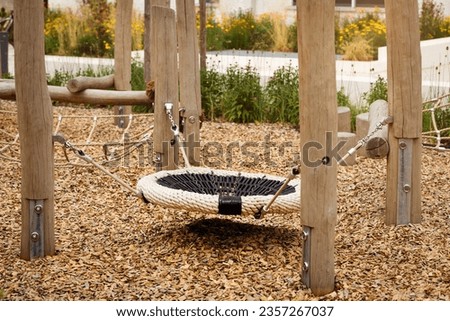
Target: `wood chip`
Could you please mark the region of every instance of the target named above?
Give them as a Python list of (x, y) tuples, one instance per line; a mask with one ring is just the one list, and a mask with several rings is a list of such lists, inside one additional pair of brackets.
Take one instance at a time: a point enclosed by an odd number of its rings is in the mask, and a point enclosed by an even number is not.
[[(338, 171), (338, 221), (335, 246), (336, 290), (328, 295), (318, 298), (302, 285), (300, 276), (302, 249), (300, 212), (284, 215), (269, 213), (261, 220), (245, 217), (223, 217), (177, 211), (144, 203), (131, 195), (108, 177), (93, 168), (82, 166), (56, 166), (55, 171), (55, 199), (56, 255), (29, 262), (19, 259), (21, 226), (20, 201), (20, 165), (0, 158), (2, 177), (0, 184), (0, 293), (3, 300), (318, 300), (450, 300), (450, 154), (424, 149), (422, 167), (422, 204), (423, 224), (393, 227), (384, 225), (386, 177), (386, 161), (358, 158), (356, 166), (340, 167)], [(296, 129), (284, 124), (241, 124), (205, 122), (201, 130), (204, 161), (210, 166), (285, 176), (298, 159), (299, 134)], [(143, 157), (132, 153), (128, 166), (109, 168), (133, 186), (139, 178), (154, 171), (148, 161), (139, 165)], [(92, 125), (92, 119), (67, 119), (62, 122), (60, 131), (74, 143), (86, 140)], [(114, 127), (111, 119), (99, 121), (92, 137), (93, 142), (117, 142), (122, 132)], [(55, 107), (55, 114), (78, 115), (109, 114), (109, 110), (66, 107)], [(14, 135), (18, 132), (15, 116), (5, 114), (0, 122), (0, 129)], [(147, 119), (133, 121), (132, 129), (137, 133), (148, 126)], [(86, 152), (101, 155), (101, 146), (90, 146)], [(14, 103), (1, 101), (1, 108), (15, 109)], [(63, 159), (62, 149), (56, 148), (56, 158)], [(12, 139), (1, 134), (0, 142)], [(11, 158), (17, 156), (14, 151), (8, 151)]]

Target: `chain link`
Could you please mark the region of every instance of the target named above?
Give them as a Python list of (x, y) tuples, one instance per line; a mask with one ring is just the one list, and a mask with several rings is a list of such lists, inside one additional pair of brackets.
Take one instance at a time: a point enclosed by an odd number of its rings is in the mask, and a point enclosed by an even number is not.
[(166, 113), (171, 124), (171, 129), (174, 135), (174, 139), (175, 141), (177, 140), (180, 133), (179, 131), (179, 127), (176, 124), (173, 115), (173, 104), (171, 103), (165, 103), (165, 105)]
[[(175, 123), (175, 121), (173, 117), (173, 104), (171, 103), (165, 103), (166, 114), (168, 115), (168, 118), (171, 124), (171, 129), (174, 135), (173, 142), (176, 143), (181, 141), (183, 144), (184, 140), (180, 132), (179, 128)], [(184, 147), (182, 147), (181, 150), (182, 155), (185, 162), (185, 163), (186, 168), (191, 166), (187, 155), (185, 149), (184, 151)]]
[(358, 142), (359, 144), (360, 142), (362, 147), (363, 146), (371, 139), (373, 135), (379, 131), (386, 125), (390, 123), (392, 123), (392, 118), (393, 117), (389, 116), (377, 123), (375, 128)]

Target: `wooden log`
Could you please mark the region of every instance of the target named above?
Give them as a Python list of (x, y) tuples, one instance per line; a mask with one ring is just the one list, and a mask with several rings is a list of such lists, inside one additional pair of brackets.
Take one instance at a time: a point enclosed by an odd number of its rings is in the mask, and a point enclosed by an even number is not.
[(154, 106), (155, 119), (154, 121), (156, 125), (153, 132), (154, 146), (154, 151), (156, 154), (156, 170), (166, 170), (175, 169), (178, 163), (178, 144), (171, 145), (171, 142), (174, 138), (174, 134), (171, 129), (172, 125), (167, 114), (165, 106), (168, 102), (173, 105), (172, 115), (175, 125), (179, 125), (178, 83), (176, 22), (174, 10), (166, 7), (153, 6), (152, 9), (152, 64), (151, 68), (154, 72), (155, 88), (155, 101)]
[[(381, 130), (375, 132), (365, 145), (365, 148), (367, 157), (375, 159), (383, 158), (387, 156), (389, 152), (388, 133), (388, 126), (384, 125)], [(369, 110), (369, 118), (368, 116), (369, 126), (368, 133), (372, 133), (377, 127), (379, 123), (386, 119), (388, 116), (388, 103), (383, 100), (377, 100), (370, 105)]]
[[(368, 117), (369, 117), (369, 113), (361, 113), (356, 116), (356, 136), (358, 141), (365, 137), (368, 133), (369, 126), (369, 122)], [(358, 149), (357, 154), (359, 156), (367, 157), (366, 149), (365, 148), (362, 148)]]
[(335, 279), (334, 262), (334, 250), (335, 228), (337, 216), (337, 164), (334, 155), (330, 155), (327, 146), (335, 146), (337, 133), (336, 73), (335, 69), (334, 18), (335, 2), (330, 0), (319, 1), (311, 0), (297, 1), (298, 14), (297, 19), (299, 30), (299, 47), (300, 85), (300, 107), (301, 149), (302, 153), (301, 162), (301, 214), (305, 237), (303, 253), (303, 265), (302, 281), (317, 295), (323, 295), (333, 291)]
[[(119, 91), (109, 90), (87, 89), (78, 93), (71, 93), (66, 87), (54, 86), (47, 86), (51, 100), (66, 103), (99, 105), (143, 105), (151, 103), (150, 99), (147, 95), (145, 91)], [(4, 81), (0, 81), (0, 99), (11, 100), (16, 100), (16, 86), (14, 82)]]
[(108, 75), (101, 77), (86, 77), (82, 76), (74, 78), (69, 80), (66, 86), (68, 90), (72, 93), (77, 93), (87, 89), (109, 89), (114, 88), (114, 75)]
[(41, 0), (32, 0), (26, 1), (14, 0), (15, 16), (15, 79), (17, 95), (18, 121), (20, 140), (21, 167), (22, 219), (21, 250), (20, 257), (27, 260), (37, 257), (55, 254), (54, 215), (54, 171), (52, 129), (53, 119), (51, 102), (46, 84), (46, 76), (44, 54), (44, 14)]
[(196, 18), (194, 1), (190, 0), (176, 0), (177, 16), (177, 30), (179, 57), (179, 72), (180, 94), (180, 107), (184, 109), (183, 117), (185, 118), (183, 134), (186, 142), (185, 147), (188, 158), (191, 165), (196, 166), (200, 166), (200, 130), (201, 100), (200, 79), (198, 39), (196, 29)]
[(422, 124), (421, 61), (418, 0), (385, 0), (387, 31), (387, 44), (389, 115), (393, 115), (393, 123), (389, 131), (389, 142), (390, 150), (387, 161), (386, 219), (386, 224), (396, 225), (401, 224), (417, 223), (421, 222), (421, 152), (422, 148), (421, 139)]
[(351, 132), (351, 112), (349, 107), (342, 106), (338, 106), (338, 132)]
[[(345, 143), (339, 151), (339, 155), (342, 159), (347, 153), (350, 149), (355, 147), (357, 143), (356, 135), (355, 133), (345, 132), (338, 132), (337, 135), (338, 143), (343, 142)], [(354, 154), (349, 156), (348, 156), (345, 160), (339, 163), (339, 165), (344, 166), (351, 166), (356, 164), (356, 155)]]
[(151, 26), (152, 24), (152, 19), (151, 10), (152, 6), (170, 7), (170, 0), (145, 0), (144, 7), (144, 41), (144, 78), (146, 83), (154, 79), (152, 73), (151, 66), (152, 54), (151, 56), (152, 34)]
[[(116, 90), (131, 91), (131, 57), (132, 37), (131, 26), (132, 16), (133, 0), (117, 0), (116, 9), (116, 22), (115, 35), (114, 58), (114, 84)], [(114, 106), (114, 113), (117, 115), (124, 115), (124, 117), (118, 117), (114, 118), (114, 123), (121, 128), (125, 128), (128, 124), (128, 117), (125, 116), (132, 113), (132, 106), (128, 105), (124, 106)]]

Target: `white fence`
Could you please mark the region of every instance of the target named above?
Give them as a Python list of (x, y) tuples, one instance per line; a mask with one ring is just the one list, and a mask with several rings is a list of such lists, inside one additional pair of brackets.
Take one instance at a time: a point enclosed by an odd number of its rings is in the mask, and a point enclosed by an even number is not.
[[(260, 74), (262, 84), (266, 83), (276, 70), (282, 66), (291, 66), (298, 69), (297, 53), (289, 53), (250, 51), (225, 51), (223, 52), (210, 52), (207, 56), (207, 63), (210, 68), (214, 68), (220, 72), (225, 72), (228, 67), (232, 65), (243, 67), (249, 66), (254, 69)], [(434, 97), (439, 94), (450, 92), (450, 38), (421, 41), (422, 63), (422, 73), (423, 95), (424, 99)], [(380, 77), (387, 78), (387, 58), (386, 47), (381, 47), (378, 54), (379, 59), (375, 61), (364, 62), (336, 60), (336, 84), (338, 90), (343, 88), (345, 93), (349, 95), (352, 101), (358, 103), (363, 93), (370, 89), (370, 85)], [(75, 73), (86, 68), (91, 68), (95, 70), (106, 67), (111, 67), (114, 63), (113, 59), (55, 56), (45, 56), (47, 74), (54, 74), (55, 70)], [(14, 49), (9, 47), (9, 71), (14, 75)], [(143, 51), (133, 52), (133, 58), (143, 60)]]

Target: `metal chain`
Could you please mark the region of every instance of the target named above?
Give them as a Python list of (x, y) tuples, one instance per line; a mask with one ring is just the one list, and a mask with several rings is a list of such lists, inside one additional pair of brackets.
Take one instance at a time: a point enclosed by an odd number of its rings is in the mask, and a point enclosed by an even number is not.
[[(175, 121), (173, 117), (173, 104), (171, 103), (165, 103), (166, 114), (168, 115), (168, 118), (171, 124), (171, 129), (174, 135), (173, 139), (174, 143), (179, 142), (181, 137), (181, 139), (182, 143), (184, 140), (180, 132), (179, 128), (175, 123)], [(189, 160), (183, 147), (181, 147), (181, 151), (185, 164), (186, 167), (191, 167)]]
[(375, 128), (367, 135), (361, 139), (358, 143), (361, 143), (362, 145), (362, 146), (366, 144), (374, 134), (381, 130), (384, 126), (390, 123), (392, 123), (392, 119), (394, 119), (390, 116), (387, 117), (378, 123), (377, 123)]
[[(359, 140), (357, 144), (347, 152), (347, 154), (342, 157), (337, 163), (340, 164), (347, 158), (352, 155), (360, 148), (366, 144), (374, 134), (383, 128), (384, 126), (393, 122), (392, 116), (387, 116), (387, 117), (378, 123), (377, 123), (375, 129), (367, 135), (360, 140)], [(257, 218), (262, 218), (263, 215), (269, 211), (270, 207), (287, 186), (290, 181), (296, 177), (300, 172), (300, 164), (291, 169), (290, 174), (286, 178), (283, 184), (268, 203), (260, 209), (258, 213), (254, 216)]]
[(173, 115), (173, 104), (171, 103), (165, 103), (166, 114), (168, 115), (169, 120), (171, 123), (171, 127), (173, 130), (176, 126), (177, 127), (174, 120)]
[(388, 116), (384, 119), (375, 125), (377, 126), (369, 133), (364, 137), (358, 141), (356, 145), (353, 148), (349, 149), (347, 153), (339, 160), (338, 159), (338, 164), (340, 164), (344, 162), (348, 157), (352, 155), (369, 141), (372, 136), (383, 128), (384, 126), (393, 122), (393, 118), (392, 116)]

